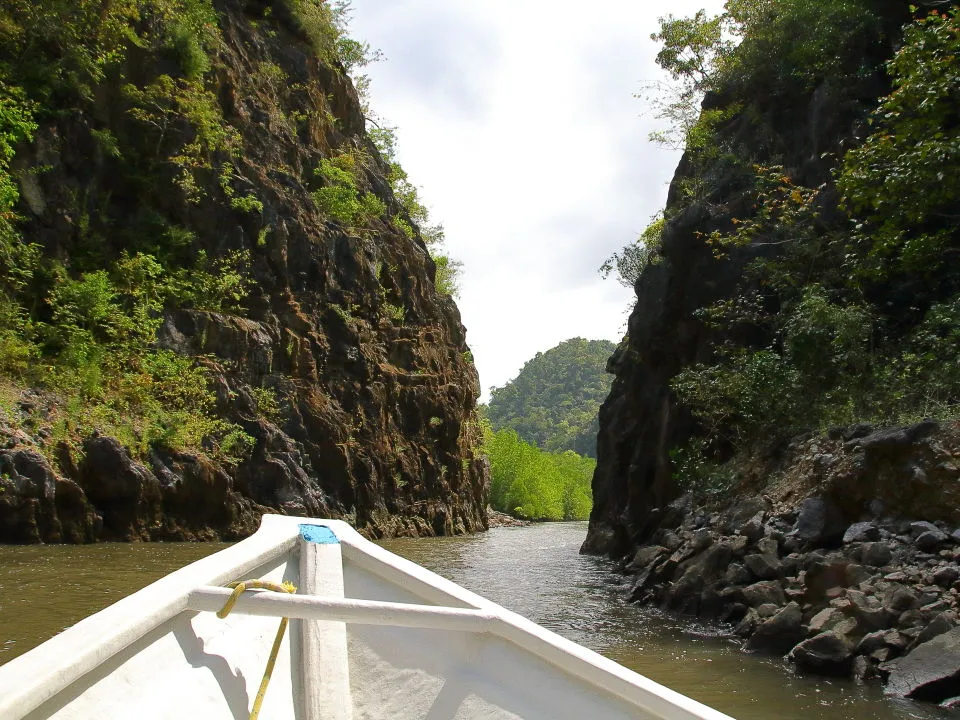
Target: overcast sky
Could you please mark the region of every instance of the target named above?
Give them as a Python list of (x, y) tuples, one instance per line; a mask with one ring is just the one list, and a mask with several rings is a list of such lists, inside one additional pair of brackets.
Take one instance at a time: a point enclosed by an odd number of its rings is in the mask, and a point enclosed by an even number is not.
[(634, 293), (612, 279), (602, 280), (596, 270), (609, 255), (634, 239), (662, 206), (679, 155), (648, 143), (647, 134), (657, 126), (635, 95), (646, 81), (662, 79), (654, 60), (658, 48), (649, 38), (662, 14), (688, 15), (703, 7), (716, 12), (722, 0), (674, 0), (668, 5), (637, 0), (595, 0), (589, 3), (551, 0), (354, 0), (351, 34), (383, 52), (385, 60), (369, 67), (373, 110), (397, 129), (399, 158), (432, 214), (432, 221), (444, 224), (450, 254), (464, 263), (458, 303), (484, 393), (513, 379), (527, 360), (571, 337), (620, 341)]

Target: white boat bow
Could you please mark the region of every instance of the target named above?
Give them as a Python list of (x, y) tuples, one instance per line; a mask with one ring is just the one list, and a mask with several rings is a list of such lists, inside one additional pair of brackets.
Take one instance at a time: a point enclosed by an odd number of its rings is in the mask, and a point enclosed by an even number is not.
[[(377, 546), (340, 521), (266, 515), (254, 536), (175, 572), (73, 626), (51, 640), (0, 667), (0, 718), (7, 720), (201, 719), (248, 719), (276, 637), (279, 617), (292, 619), (279, 647), (259, 718), (309, 720), (499, 719), (588, 720), (659, 718), (667, 720), (730, 720), (727, 716), (660, 685)], [(241, 595), (226, 618), (216, 616), (232, 594), (225, 584), (250, 579), (293, 584), (297, 594), (254, 592)]]

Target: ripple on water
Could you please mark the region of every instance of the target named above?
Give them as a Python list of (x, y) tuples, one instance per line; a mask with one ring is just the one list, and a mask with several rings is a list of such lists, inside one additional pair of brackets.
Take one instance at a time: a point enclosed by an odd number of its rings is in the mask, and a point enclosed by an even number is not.
[[(586, 523), (553, 523), (517, 528), (496, 528), (485, 534), (466, 537), (384, 541), (383, 546), (674, 689), (713, 706), (741, 720), (887, 720), (945, 718), (951, 713), (909, 702), (885, 699), (880, 692), (850, 683), (795, 677), (781, 661), (745, 655), (734, 641), (711, 625), (695, 624), (625, 603), (626, 586), (611, 570), (610, 562), (577, 554), (586, 532)], [(6, 662), (79, 620), (177, 568), (225, 547), (221, 544), (160, 543), (139, 545), (39, 546), (0, 548), (0, 663)]]
[(401, 539), (382, 542), (385, 547), (566, 637), (599, 652), (636, 671), (742, 720), (887, 720), (945, 718), (952, 715), (938, 708), (884, 698), (878, 689), (858, 686), (852, 682), (798, 677), (781, 661), (744, 654), (735, 640), (716, 626), (691, 622), (626, 603), (626, 587), (607, 561), (578, 554), (586, 532), (586, 523), (549, 523), (531, 526), (494, 528), (486, 534), (455, 538)]

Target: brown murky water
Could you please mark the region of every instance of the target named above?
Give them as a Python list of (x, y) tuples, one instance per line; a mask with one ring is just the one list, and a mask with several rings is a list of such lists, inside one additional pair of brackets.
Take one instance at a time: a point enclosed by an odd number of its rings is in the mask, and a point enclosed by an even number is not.
[(586, 523), (550, 523), (523, 528), (497, 528), (486, 534), (468, 537), (386, 541), (382, 545), (568, 638), (593, 649), (650, 678), (741, 720), (887, 720), (913, 718), (960, 718), (958, 714), (911, 702), (886, 699), (879, 690), (860, 687), (851, 682), (817, 680), (795, 676), (781, 660), (760, 658), (743, 653), (736, 642), (709, 626), (698, 626), (624, 602), (625, 591), (603, 560), (577, 554), (586, 533)]
[[(745, 655), (733, 641), (707, 626), (698, 627), (623, 602), (624, 591), (603, 561), (577, 554), (586, 531), (586, 523), (553, 523), (524, 528), (500, 528), (471, 537), (386, 541), (384, 546), (567, 637), (593, 649), (653, 679), (742, 720), (872, 720), (960, 718), (937, 708), (887, 699), (878, 691), (846, 682), (805, 679), (794, 675), (782, 662)], [(105, 544), (86, 546), (0, 546), (0, 665), (24, 652), (81, 619), (175, 569), (225, 547), (221, 544), (162, 543), (133, 545)]]
[(0, 664), (5, 663), (84, 618), (160, 578), (176, 569), (226, 547), (224, 543), (148, 543), (136, 544), (104, 543), (92, 545), (42, 545), (20, 546), (0, 545)]

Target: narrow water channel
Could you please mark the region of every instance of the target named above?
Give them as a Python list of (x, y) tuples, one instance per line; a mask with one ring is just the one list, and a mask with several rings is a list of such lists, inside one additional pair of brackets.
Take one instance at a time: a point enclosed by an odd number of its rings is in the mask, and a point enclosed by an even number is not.
[(884, 698), (881, 691), (847, 682), (797, 677), (779, 660), (746, 655), (735, 641), (718, 633), (717, 627), (699, 626), (624, 602), (626, 587), (620, 586), (607, 561), (577, 554), (586, 533), (586, 523), (549, 523), (522, 528), (496, 528), (485, 534), (458, 538), (401, 539), (382, 542), (386, 548), (667, 686), (742, 720), (880, 720), (960, 717), (938, 708)]
[[(880, 691), (846, 682), (805, 679), (795, 676), (778, 660), (757, 658), (743, 653), (735, 642), (708, 626), (701, 627), (625, 603), (625, 591), (605, 561), (577, 554), (587, 529), (585, 523), (552, 523), (523, 528), (498, 528), (477, 536), (384, 541), (385, 547), (678, 691), (691, 696), (741, 720), (892, 720), (960, 717), (937, 708), (884, 698)], [(84, 546), (0, 546), (0, 665), (85, 617), (175, 569), (225, 547), (221, 544), (160, 543), (156, 544), (104, 544)]]

